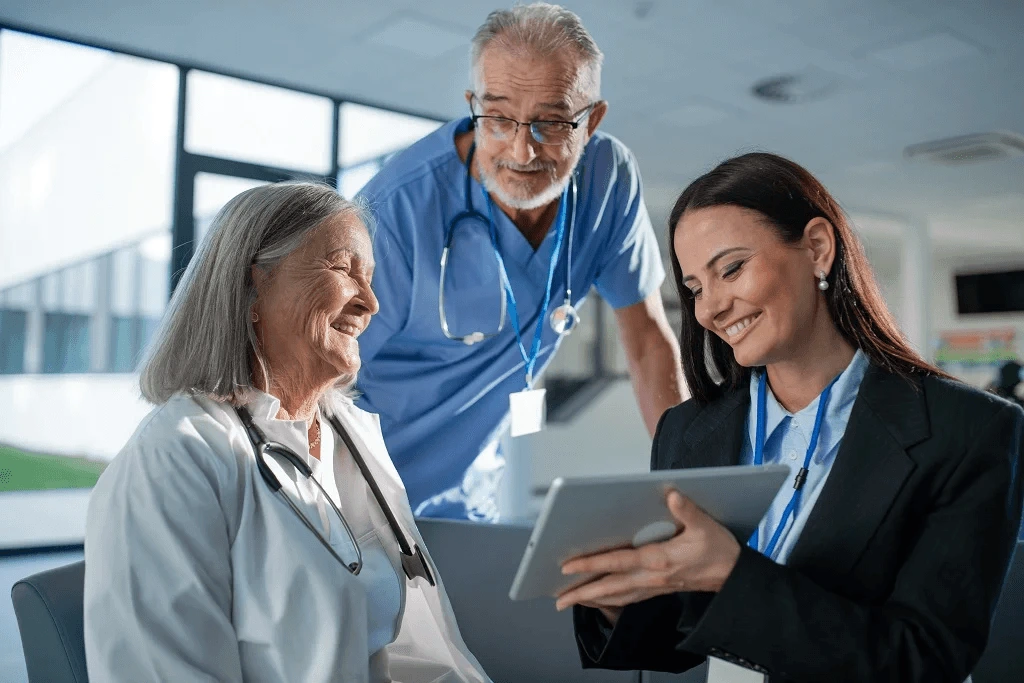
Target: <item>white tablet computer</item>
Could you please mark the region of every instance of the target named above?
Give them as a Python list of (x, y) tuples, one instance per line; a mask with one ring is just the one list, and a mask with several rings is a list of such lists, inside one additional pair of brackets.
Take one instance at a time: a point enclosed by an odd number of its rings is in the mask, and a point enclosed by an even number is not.
[(584, 478), (557, 478), (550, 488), (510, 590), (510, 599), (521, 600), (545, 596), (554, 597), (571, 586), (586, 582), (593, 577), (586, 575), (562, 576), (561, 564), (574, 557), (617, 547), (637, 546), (669, 538), (676, 533), (676, 526), (665, 502), (668, 490), (677, 489), (744, 541), (752, 534), (791, 472), (787, 465), (766, 465), (664, 470), (641, 474)]

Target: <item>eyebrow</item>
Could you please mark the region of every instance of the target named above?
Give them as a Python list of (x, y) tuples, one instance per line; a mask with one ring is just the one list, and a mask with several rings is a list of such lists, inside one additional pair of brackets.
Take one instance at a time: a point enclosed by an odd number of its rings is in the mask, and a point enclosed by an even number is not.
[[(538, 105), (539, 109), (551, 110), (559, 112), (571, 112), (571, 108), (568, 103), (564, 101), (558, 102), (543, 102)], [(509, 102), (508, 96), (497, 95), (486, 92), (478, 99), (485, 103), (494, 103)]]
[(376, 264), (372, 256), (367, 258), (357, 251), (347, 247), (343, 247), (330, 251), (327, 255), (328, 260), (333, 260), (341, 256), (348, 256), (358, 260), (367, 264), (370, 269), (374, 268)]
[(341, 255), (345, 255), (353, 257), (360, 258), (359, 254), (355, 251), (350, 248), (343, 247), (330, 251), (327, 255), (327, 259), (333, 259)]
[[(723, 250), (715, 254), (707, 263), (705, 267), (707, 269), (712, 268), (719, 260), (732, 253), (739, 251), (749, 251), (749, 247), (732, 247)], [(691, 274), (683, 277), (681, 281), (686, 282), (696, 278), (696, 276)]]

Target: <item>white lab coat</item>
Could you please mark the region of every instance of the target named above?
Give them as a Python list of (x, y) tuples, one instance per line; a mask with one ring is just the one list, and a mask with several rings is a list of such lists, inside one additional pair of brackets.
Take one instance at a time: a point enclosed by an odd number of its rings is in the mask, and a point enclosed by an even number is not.
[[(407, 582), (400, 566), (398, 542), (371, 495), (370, 519), (401, 579), (403, 592), (397, 639), (370, 658), (367, 654), (367, 599), (362, 584), (333, 558), (286, 504), (274, 495), (259, 474), (250, 441), (232, 407), (208, 399), (179, 396), (152, 411), (97, 482), (87, 514), (84, 622), (87, 665), (90, 681), (155, 681), (295, 683), (378, 683), (477, 683), (489, 680), (463, 642), (441, 581), (427, 554), (437, 587), (420, 578)], [(329, 409), (344, 424), (408, 538), (425, 551), (402, 484), (386, 450), (377, 418), (340, 396)], [(281, 443), (304, 455), (306, 434), (303, 424), (274, 420), (279, 404), (276, 398), (261, 393), (247, 406), (268, 440)], [(281, 481), (284, 486), (310, 485), (298, 475)]]

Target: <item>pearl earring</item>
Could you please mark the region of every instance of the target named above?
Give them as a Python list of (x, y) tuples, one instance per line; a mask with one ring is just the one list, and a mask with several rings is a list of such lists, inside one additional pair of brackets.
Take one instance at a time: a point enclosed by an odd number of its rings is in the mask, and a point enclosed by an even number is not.
[(826, 279), (827, 275), (824, 271), (819, 271), (818, 275), (819, 281), (817, 286), (819, 290), (823, 292), (827, 290), (830, 286)]

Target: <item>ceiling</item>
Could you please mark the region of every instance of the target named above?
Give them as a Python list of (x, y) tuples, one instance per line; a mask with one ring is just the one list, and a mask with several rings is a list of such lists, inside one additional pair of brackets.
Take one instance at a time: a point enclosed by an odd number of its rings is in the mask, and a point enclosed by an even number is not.
[[(927, 223), (937, 251), (948, 257), (1016, 259), (1024, 264), (1024, 156), (966, 166), (944, 167), (902, 158), (907, 144), (990, 130), (1024, 133), (1024, 2), (1015, 0), (672, 0), (564, 0), (583, 19), (606, 55), (602, 93), (612, 106), (603, 126), (632, 148), (640, 163), (652, 216), (661, 222), (684, 184), (729, 155), (761, 148), (791, 157), (819, 175), (854, 216), (867, 235), (891, 239), (905, 223)], [(4, 0), (0, 20), (13, 26), (448, 119), (463, 114), (468, 62), (466, 45), (494, 2), (393, 0), (357, 1), (281, 0)], [(803, 103), (771, 103), (753, 97), (751, 85), (767, 77), (802, 73), (825, 94)]]

